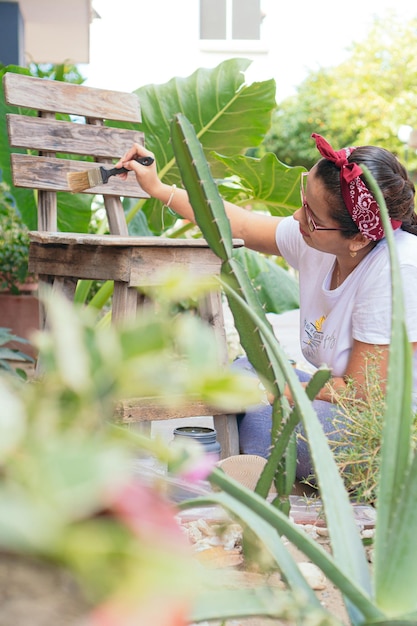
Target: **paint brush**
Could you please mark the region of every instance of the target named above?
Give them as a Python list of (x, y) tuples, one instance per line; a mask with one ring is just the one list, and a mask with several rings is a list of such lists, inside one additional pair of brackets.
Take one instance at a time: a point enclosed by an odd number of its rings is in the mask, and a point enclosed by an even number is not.
[[(67, 174), (67, 181), (70, 188), (71, 192), (76, 193), (83, 191), (86, 189), (107, 183), (110, 177), (123, 173), (126, 173), (130, 171), (123, 167), (119, 168), (106, 169), (105, 167), (101, 166), (100, 167), (82, 172), (72, 172)], [(143, 165), (147, 166), (151, 165), (154, 161), (153, 157), (146, 156), (144, 157), (136, 157), (134, 160)]]

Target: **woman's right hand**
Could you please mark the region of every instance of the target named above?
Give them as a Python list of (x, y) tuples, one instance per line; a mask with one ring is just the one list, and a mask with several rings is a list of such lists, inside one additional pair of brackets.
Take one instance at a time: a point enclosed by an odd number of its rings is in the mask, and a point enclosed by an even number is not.
[[(157, 173), (156, 164), (155, 160), (151, 165), (142, 165), (135, 160), (136, 157), (148, 156), (155, 159), (154, 154), (140, 144), (134, 143), (132, 146), (119, 161), (116, 165), (116, 167), (122, 167), (135, 172), (137, 181), (143, 190), (152, 197), (164, 200), (160, 196), (163, 192), (165, 186), (160, 180)], [(124, 179), (126, 179), (127, 175), (126, 173), (119, 175)]]
[[(134, 143), (116, 165), (116, 167), (122, 167), (135, 172), (137, 181), (142, 189), (153, 198), (158, 200), (167, 205), (179, 215), (188, 220), (195, 222), (193, 210), (188, 200), (188, 193), (183, 189), (177, 189), (176, 185), (165, 184), (159, 179), (156, 167), (156, 160), (150, 165), (142, 165), (135, 160), (136, 157), (148, 156), (154, 158), (154, 154), (138, 143)], [(119, 175), (124, 179), (128, 176), (124, 173)]]

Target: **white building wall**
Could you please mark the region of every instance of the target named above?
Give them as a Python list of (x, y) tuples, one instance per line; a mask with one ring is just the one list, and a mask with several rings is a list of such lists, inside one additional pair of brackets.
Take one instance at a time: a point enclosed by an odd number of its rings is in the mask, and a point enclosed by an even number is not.
[[(214, 67), (227, 58), (242, 57), (253, 60), (249, 79), (261, 80), (274, 77), (274, 64), (270, 58), (276, 56), (279, 40), (274, 29), (277, 17), (277, 10), (282, 3), (277, 0), (262, 0), (261, 8), (265, 16), (261, 29), (261, 41), (208, 42), (199, 40), (199, 0), (153, 0), (149, 2), (138, 0), (123, 0), (123, 11), (114, 10), (114, 1), (94, 0), (94, 7), (102, 19), (94, 20), (91, 29), (90, 65), (80, 67), (92, 86), (131, 91), (148, 83), (164, 83), (175, 76), (188, 76), (200, 67)], [(245, 0), (242, 0), (243, 11)]]

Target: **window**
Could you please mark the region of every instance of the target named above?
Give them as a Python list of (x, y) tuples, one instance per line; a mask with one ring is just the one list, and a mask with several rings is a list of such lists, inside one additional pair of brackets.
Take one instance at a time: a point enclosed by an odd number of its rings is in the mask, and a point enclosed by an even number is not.
[(200, 40), (260, 40), (260, 27), (262, 18), (260, 4), (260, 0), (200, 0)]

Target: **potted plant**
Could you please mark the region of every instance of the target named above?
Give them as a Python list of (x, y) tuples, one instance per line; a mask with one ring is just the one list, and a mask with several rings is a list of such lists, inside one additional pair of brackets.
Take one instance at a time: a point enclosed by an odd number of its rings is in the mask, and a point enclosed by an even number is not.
[[(33, 331), (39, 328), (39, 304), (37, 298), (37, 285), (36, 278), (28, 274), (28, 265), (29, 243), (28, 230), (19, 214), (13, 198), (6, 183), (0, 180), (0, 327), (8, 328), (16, 335), (29, 340)], [(25, 349), (31, 356), (35, 356), (35, 350), (32, 345), (28, 344)]]

